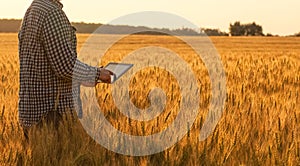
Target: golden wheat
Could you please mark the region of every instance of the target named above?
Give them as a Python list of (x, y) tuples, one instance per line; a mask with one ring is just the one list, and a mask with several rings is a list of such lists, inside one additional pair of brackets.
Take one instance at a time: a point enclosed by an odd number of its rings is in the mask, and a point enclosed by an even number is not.
[[(199, 132), (206, 116), (211, 98), (209, 77), (206, 69), (202, 62), (184, 48), (181, 43), (167, 36), (143, 36), (133, 35), (117, 44), (104, 57), (102, 63), (105, 64), (109, 61), (118, 61), (132, 50), (149, 45), (166, 47), (180, 53), (186, 53), (181, 57), (191, 66), (197, 77), (197, 82), (201, 92), (199, 114), (189, 133), (175, 145), (163, 152), (145, 157), (137, 157), (125, 156), (110, 152), (93, 141), (85, 132), (78, 121), (74, 123), (66, 121), (59, 129), (59, 133), (52, 132), (50, 127), (44, 127), (33, 134), (30, 145), (24, 145), (24, 140), (21, 129), (18, 124), (17, 110), (19, 81), (19, 66), (16, 34), (0, 34), (0, 165), (16, 164), (20, 162), (26, 165), (174, 165), (300, 165), (300, 159), (300, 38), (270, 37), (215, 37), (211, 38), (221, 56), (226, 73), (227, 83), (227, 101), (222, 117), (211, 136), (203, 142), (198, 141)], [(130, 81), (130, 98), (135, 105), (140, 108), (147, 108), (150, 104), (146, 97), (152, 87), (159, 87), (164, 90), (168, 98), (164, 112), (158, 117), (150, 121), (141, 122), (129, 119), (118, 111), (112, 99), (110, 85), (97, 85), (99, 104), (104, 114), (114, 127), (126, 133), (134, 135), (147, 135), (156, 133), (168, 127), (177, 116), (181, 93), (175, 78), (166, 71), (154, 67), (150, 67), (135, 74)], [(89, 35), (78, 35), (79, 50)], [(173, 44), (168, 44), (171, 39)]]

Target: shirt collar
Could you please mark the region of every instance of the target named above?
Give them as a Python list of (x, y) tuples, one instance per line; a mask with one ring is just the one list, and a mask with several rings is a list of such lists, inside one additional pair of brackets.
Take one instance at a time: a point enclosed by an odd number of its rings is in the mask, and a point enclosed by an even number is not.
[(62, 9), (63, 8), (63, 4), (60, 2), (58, 1), (60, 0), (50, 0), (58, 6), (58, 7)]

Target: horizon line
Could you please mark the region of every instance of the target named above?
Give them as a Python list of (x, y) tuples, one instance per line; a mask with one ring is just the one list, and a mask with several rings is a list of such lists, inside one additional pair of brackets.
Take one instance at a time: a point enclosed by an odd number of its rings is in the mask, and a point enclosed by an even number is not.
[[(163, 29), (161, 28), (166, 28), (170, 30), (174, 29), (175, 28), (165, 27), (152, 27), (140, 25), (141, 26), (131, 25), (123, 25), (107, 24), (99, 22), (90, 22), (86, 21), (88, 22), (82, 21), (70, 21), (71, 23), (75, 23), (92, 24), (96, 24), (107, 25), (122, 26), (126, 26), (139, 27), (156, 28)], [(267, 34), (271, 34), (275, 36), (280, 36), (284, 37), (288, 36), (292, 36), (300, 33), (300, 31), (298, 32), (293, 32), (289, 34), (285, 35), (273, 34), (272, 32), (270, 33), (265, 33)], [(220, 32), (224, 32), (229, 33), (229, 26), (227, 30), (224, 30), (217, 27), (204, 27), (203, 25), (204, 29), (216, 29), (222, 31)], [(20, 21), (24, 19), (22, 18), (2, 18), (1, 16), (0, 20), (18, 20)], [(241, 21), (234, 21), (236, 22), (240, 22), (242, 24), (257, 23), (254, 21), (251, 22), (245, 23)], [(260, 25), (263, 27), (263, 24)], [(231, 24), (233, 23), (229, 23), (229, 25)]]

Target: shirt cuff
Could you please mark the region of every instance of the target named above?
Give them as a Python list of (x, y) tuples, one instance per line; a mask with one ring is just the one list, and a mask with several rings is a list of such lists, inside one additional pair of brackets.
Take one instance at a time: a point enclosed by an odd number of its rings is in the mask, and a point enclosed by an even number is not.
[(97, 68), (95, 81), (96, 82), (102, 81), (100, 80), (101, 68)]

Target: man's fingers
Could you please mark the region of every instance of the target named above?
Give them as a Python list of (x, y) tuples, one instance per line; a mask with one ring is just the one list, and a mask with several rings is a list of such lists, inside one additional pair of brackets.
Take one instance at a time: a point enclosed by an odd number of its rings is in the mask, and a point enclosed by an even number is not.
[(114, 75), (114, 73), (112, 71), (108, 70), (110, 74), (110, 75)]
[(111, 83), (111, 75), (115, 75), (114, 74), (112, 71), (102, 68), (101, 67), (100, 79), (102, 82), (107, 83)]
[(102, 68), (101, 72), (106, 74), (113, 75), (115, 74), (111, 71), (106, 69), (104, 69)]

